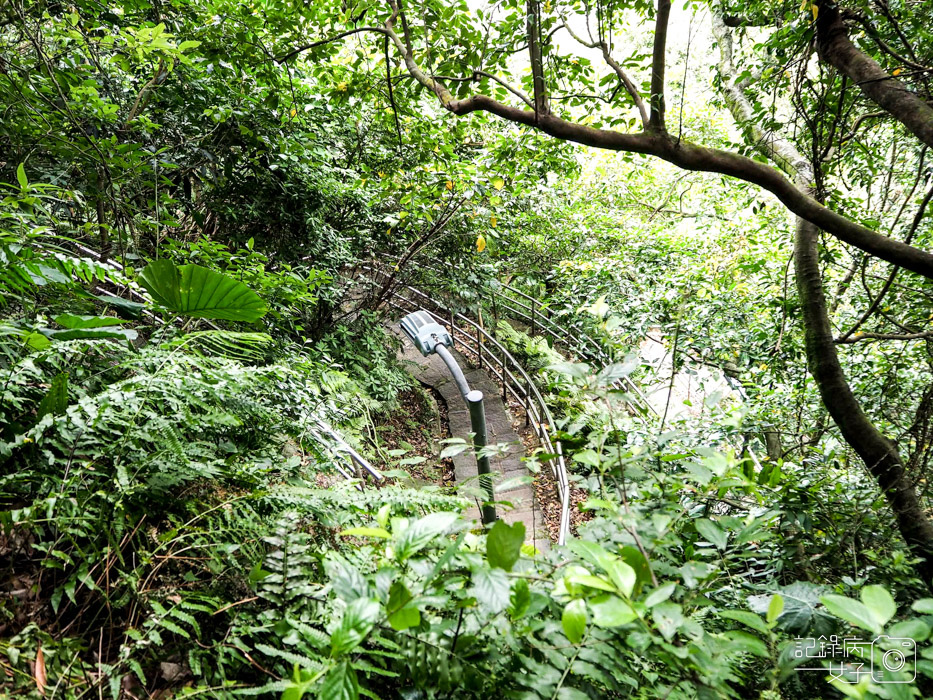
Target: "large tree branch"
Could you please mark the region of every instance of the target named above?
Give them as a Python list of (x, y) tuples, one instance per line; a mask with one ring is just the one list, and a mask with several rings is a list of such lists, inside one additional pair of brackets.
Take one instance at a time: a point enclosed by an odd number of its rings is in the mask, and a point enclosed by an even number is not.
[(653, 49), (651, 78), (650, 113), (649, 124), (654, 129), (661, 130), (665, 128), (664, 114), (665, 110), (664, 96), (665, 84), (666, 54), (666, 43), (671, 7), (671, 0), (658, 0)]
[(798, 218), (794, 255), (797, 286), (805, 328), (805, 340), (809, 369), (815, 380), (823, 402), (847, 443), (852, 446), (878, 484), (893, 512), (902, 536), (914, 554), (922, 559), (917, 569), (927, 586), (933, 586), (933, 524), (927, 516), (894, 443), (882, 434), (864, 412), (846, 380), (833, 339), (819, 267), (818, 228), (808, 221)]
[(718, 65), (723, 93), (727, 107), (737, 123), (748, 131), (751, 142), (780, 168), (792, 178), (797, 178), (802, 174), (811, 183), (813, 179), (809, 162), (802, 156), (794, 145), (774, 132), (762, 130), (755, 116), (752, 105), (745, 93), (745, 83), (734, 82), (732, 77), (738, 74), (734, 64), (732, 35), (721, 16), (714, 12), (711, 16), (713, 34), (718, 44), (720, 57)]
[(534, 103), (534, 110), (537, 115), (547, 114), (549, 110), (540, 37), (540, 11), (537, 0), (527, 0), (527, 9), (526, 29), (532, 75)]
[[(797, 215), (794, 250), (795, 277), (804, 329), (807, 361), (824, 405), (846, 441), (857, 453), (878, 485), (895, 516), (899, 530), (909, 548), (921, 559), (918, 571), (926, 584), (933, 588), (933, 522), (928, 518), (895, 444), (881, 433), (864, 411), (849, 385), (836, 348), (820, 269), (819, 236), (821, 226), (812, 219)], [(772, 134), (766, 139), (760, 138), (760, 129), (752, 125), (749, 132), (757, 149), (781, 164), (795, 180), (795, 189), (807, 200), (817, 202), (809, 190), (814, 179), (813, 167), (791, 143)], [(731, 34), (720, 17), (713, 13), (713, 30), (720, 47), (720, 70), (733, 75)], [(749, 123), (749, 106), (743, 91), (724, 82), (727, 105), (738, 122)]]
[[(601, 149), (653, 155), (687, 170), (713, 172), (737, 178), (759, 186), (775, 195), (789, 210), (837, 238), (870, 254), (933, 280), (933, 254), (880, 234), (829, 209), (801, 190), (778, 170), (770, 165), (735, 153), (696, 145), (681, 139), (675, 140), (662, 131), (652, 129), (638, 134), (632, 134), (597, 128), (565, 120), (553, 114), (538, 114), (534, 111), (504, 104), (480, 93), (458, 101), (445, 86), (422, 71), (396, 32), (390, 27), (375, 27), (368, 30), (388, 35), (402, 56), (409, 74), (419, 83), (436, 94), (442, 105), (453, 114), (464, 115), (478, 111), (484, 111), (509, 121), (535, 128), (556, 138)], [(314, 42), (319, 45), (336, 39)]]
[(875, 61), (861, 51), (853, 44), (837, 7), (827, 2), (821, 2), (816, 23), (818, 51), (821, 59), (832, 65), (853, 80), (868, 97), (908, 128), (916, 137), (929, 146), (933, 146), (933, 108), (901, 82), (889, 74)]

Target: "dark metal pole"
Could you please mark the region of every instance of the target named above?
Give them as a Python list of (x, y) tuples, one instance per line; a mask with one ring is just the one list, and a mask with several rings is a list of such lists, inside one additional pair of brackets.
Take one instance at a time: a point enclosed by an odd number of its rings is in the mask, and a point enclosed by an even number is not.
[(480, 451), (487, 446), (487, 432), (483, 396), (483, 392), (476, 390), (470, 390), (462, 370), (446, 346), (440, 343), (435, 346), (435, 351), (441, 358), (450, 371), (460, 391), (466, 402), (469, 411), (477, 462), (477, 470), (482, 488), (486, 491), (488, 503), (482, 506), (482, 522), (487, 525), (493, 523), (497, 520), (496, 510), (493, 504), (494, 498), (494, 492), (488, 456), (480, 456)]
[(485, 455), (480, 456), (480, 451), (487, 446), (487, 432), (485, 416), (483, 392), (474, 389), (465, 396), (470, 414), (471, 424), (474, 435), (474, 447), (476, 451), (477, 467), (481, 487), (486, 491), (487, 501), (482, 507), (482, 522), (487, 525), (494, 523), (497, 519), (496, 509), (493, 504), (494, 498), (493, 482), (490, 472), (489, 458)]

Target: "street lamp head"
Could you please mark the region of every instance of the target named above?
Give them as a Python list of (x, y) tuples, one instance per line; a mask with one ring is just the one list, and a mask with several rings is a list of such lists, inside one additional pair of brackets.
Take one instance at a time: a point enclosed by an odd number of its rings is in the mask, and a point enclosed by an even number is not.
[(437, 323), (427, 311), (420, 310), (409, 314), (403, 318), (400, 325), (402, 329), (424, 356), (433, 354), (437, 345), (442, 344), (448, 347), (453, 346), (453, 341), (449, 333), (441, 324)]

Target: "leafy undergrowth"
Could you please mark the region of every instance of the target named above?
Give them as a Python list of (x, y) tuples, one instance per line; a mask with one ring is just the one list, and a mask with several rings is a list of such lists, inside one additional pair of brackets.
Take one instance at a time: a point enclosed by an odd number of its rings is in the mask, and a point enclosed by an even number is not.
[[(395, 352), (373, 316), (361, 316), (357, 327), (337, 326), (308, 352), (290, 339), (287, 318), (267, 320), (267, 331), (209, 329), (81, 313), (53, 288), (34, 297), (47, 311), (30, 317), (11, 306), (0, 341), (3, 375), (0, 491), (3, 687), (8, 694), (78, 698), (206, 695), (302, 698), (518, 696), (580, 699), (611, 696), (740, 697), (784, 691), (810, 698), (824, 689), (820, 677), (795, 673), (793, 635), (849, 633), (916, 640), (918, 670), (928, 675), (933, 604), (861, 579), (836, 588), (792, 579), (795, 505), (777, 485), (800, 481), (792, 471), (757, 473), (744, 461), (705, 447), (684, 448), (672, 435), (652, 443), (621, 440), (638, 434), (610, 380), (628, 370), (615, 365), (595, 375), (581, 365), (552, 368), (549, 390), (569, 408), (562, 429), (573, 446), (574, 485), (589, 516), (568, 545), (539, 556), (525, 548), (522, 524), (472, 532), (459, 514), (471, 503), (436, 484), (431, 433), (423, 424), (429, 402), (391, 362)], [(243, 284), (224, 274), (161, 262), (140, 277), (160, 300), (147, 306), (150, 313), (247, 323), (265, 308)], [(361, 488), (339, 476), (320, 423), (327, 420), (363, 450), (366, 429), (381, 437), (371, 454), (383, 468), (413, 468), (435, 483)], [(896, 552), (875, 569), (904, 576), (910, 562)], [(922, 689), (898, 672), (891, 676), (906, 693)], [(386, 378), (375, 397), (360, 379)], [(821, 485), (825, 496), (843, 504), (844, 492)]]
[[(337, 482), (331, 490), (318, 489), (318, 476), (333, 472), (329, 456), (311, 433), (319, 416), (352, 426), (360, 393), (348, 378), (292, 351), (263, 366), (190, 354), (171, 342), (137, 352), (105, 340), (60, 341), (11, 363), (4, 377), (2, 515), (3, 588), (9, 596), (2, 609), (9, 688), (37, 691), (42, 675), (76, 694), (103, 685), (108, 693), (137, 686), (150, 690), (199, 678), (222, 686), (229, 675), (240, 684), (265, 678), (243, 652), (226, 642), (233, 633), (249, 636), (254, 632), (241, 626), (244, 616), (258, 615), (264, 605), (256, 590), (257, 573), (268, 557), (277, 522), (288, 514), (300, 532), (314, 533), (321, 542), (336, 543), (339, 529), (362, 521), (376, 498)], [(391, 488), (378, 495), (379, 503), (396, 501), (398, 514), (416, 512), (421, 503)], [(425, 499), (425, 507), (454, 504), (436, 495)], [(62, 387), (60, 406), (53, 401), (55, 387)], [(19, 354), (18, 347), (5, 345), (6, 354)]]
[(452, 463), (449, 458), (437, 459), (442, 448), (441, 441), (449, 437), (446, 405), (443, 400), (431, 394), (428, 390), (419, 386), (400, 392), (397, 397), (397, 408), (376, 418), (370, 432), (374, 448), (384, 463), (396, 465), (403, 472), (419, 483), (442, 485), (448, 484)]

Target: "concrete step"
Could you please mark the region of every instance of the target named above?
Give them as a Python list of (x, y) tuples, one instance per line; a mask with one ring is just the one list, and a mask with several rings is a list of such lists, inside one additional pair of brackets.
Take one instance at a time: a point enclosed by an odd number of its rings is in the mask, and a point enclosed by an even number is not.
[[(487, 444), (507, 444), (503, 453), (490, 456), (490, 467), (496, 485), (530, 474), (523, 461), (525, 447), (512, 425), (512, 418), (507, 411), (501, 397), (501, 385), (484, 370), (469, 368), (465, 359), (455, 348), (451, 353), (465, 370), (464, 374), (470, 387), (483, 392), (487, 430)], [(436, 354), (424, 357), (403, 334), (395, 323), (388, 327), (404, 341), (398, 356), (418, 381), (435, 389), (447, 404), (450, 435), (468, 440), (472, 431), (470, 417), (463, 398), (443, 361)], [(514, 485), (505, 492), (497, 492), (497, 499), (511, 503), (512, 508), (499, 507), (501, 518), (510, 523), (522, 521), (526, 526), (527, 540), (539, 549), (549, 548), (549, 542), (542, 512), (535, 506), (535, 492), (531, 483)], [(452, 457), (456, 480), (461, 482), (470, 480), (478, 487), (476, 460), (472, 448)], [(479, 522), (479, 510), (472, 508), (465, 513), (469, 519)]]

